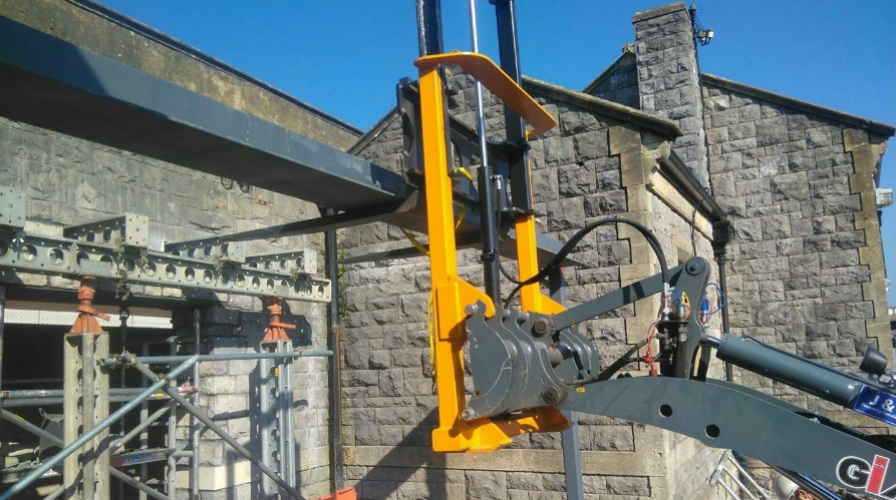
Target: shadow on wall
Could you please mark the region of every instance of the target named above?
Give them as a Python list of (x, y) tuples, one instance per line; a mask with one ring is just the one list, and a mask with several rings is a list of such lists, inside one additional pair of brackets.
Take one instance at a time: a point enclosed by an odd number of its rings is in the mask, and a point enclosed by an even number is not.
[[(437, 419), (437, 408), (433, 410), (375, 465), (371, 467), (355, 487), (359, 497), (367, 500), (384, 499), (393, 495), (403, 486), (403, 497), (410, 498), (447, 499), (448, 495), (445, 454), (434, 453), (429, 446), (421, 447), (421, 436), (425, 437), (425, 441), (429, 443), (429, 436)], [(409, 454), (420, 458), (416, 468), (406, 466)]]

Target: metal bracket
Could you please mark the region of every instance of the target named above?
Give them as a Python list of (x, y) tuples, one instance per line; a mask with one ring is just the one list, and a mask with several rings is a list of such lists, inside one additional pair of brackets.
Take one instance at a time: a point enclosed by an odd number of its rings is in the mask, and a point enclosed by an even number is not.
[(275, 253), (254, 255), (245, 258), (245, 262), (246, 266), (257, 269), (269, 270), (293, 274), (297, 273), (311, 275), (318, 272), (317, 255), (315, 251), (311, 249), (301, 249), (303, 250)]
[(0, 228), (7, 227), (5, 228), (19, 229), (23, 228), (25, 223), (26, 209), (25, 195), (22, 190), (6, 186), (0, 186)]
[(208, 238), (178, 242), (166, 242), (164, 246), (164, 252), (176, 256), (181, 256), (203, 260), (208, 260), (221, 263), (236, 264), (241, 264), (245, 262), (246, 256), (245, 244), (241, 242), (237, 242), (229, 241), (222, 237)]
[(81, 242), (96, 243), (118, 247), (124, 246), (144, 249), (148, 247), (149, 225), (149, 220), (147, 216), (129, 213), (125, 215), (74, 226), (67, 226), (62, 233), (64, 237)]

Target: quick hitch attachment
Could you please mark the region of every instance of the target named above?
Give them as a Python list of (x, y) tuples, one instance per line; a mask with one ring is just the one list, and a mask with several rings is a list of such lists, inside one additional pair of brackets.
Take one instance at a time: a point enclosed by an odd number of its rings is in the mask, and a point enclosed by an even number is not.
[(484, 303), (478, 302), (466, 308), (468, 315), (466, 325), (474, 387), (474, 393), (461, 416), (465, 420), (499, 415), (523, 409), (548, 405), (554, 406), (564, 402), (570, 386), (578, 381), (589, 380), (601, 371), (599, 358), (593, 345), (578, 333), (575, 326), (556, 332), (552, 330), (550, 317), (513, 308), (507, 309), (498, 308), (494, 316), (486, 319)]

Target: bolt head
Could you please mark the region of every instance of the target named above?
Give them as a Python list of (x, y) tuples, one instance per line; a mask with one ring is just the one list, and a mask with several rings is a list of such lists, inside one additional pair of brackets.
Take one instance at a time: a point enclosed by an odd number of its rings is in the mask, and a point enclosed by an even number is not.
[(552, 333), (553, 327), (552, 321), (548, 318), (544, 317), (539, 317), (534, 321), (533, 326), (533, 331), (535, 334), (540, 336)]
[(554, 386), (550, 386), (543, 391), (542, 397), (545, 402), (550, 405), (554, 405), (558, 404), (562, 401), (563, 397), (563, 393), (558, 387)]

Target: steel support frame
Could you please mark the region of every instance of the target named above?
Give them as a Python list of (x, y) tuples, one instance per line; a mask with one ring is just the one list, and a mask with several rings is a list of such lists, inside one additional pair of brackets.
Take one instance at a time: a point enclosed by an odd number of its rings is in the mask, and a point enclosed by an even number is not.
[[(2, 388), (3, 361), (4, 345), (5, 321), (6, 299), (6, 287), (0, 284), (0, 388)], [(1, 410), (4, 404), (2, 398), (0, 398), (0, 408)], [(2, 429), (2, 424), (0, 424), (0, 429)]]
[[(109, 335), (104, 332), (84, 332), (66, 334), (64, 348), (64, 442), (69, 445), (107, 419), (109, 412), (109, 370), (96, 362), (109, 356)], [(109, 457), (108, 428), (104, 428), (77, 453), (70, 454), (63, 463), (63, 484), (67, 498), (109, 499), (111, 493), (108, 479), (109, 469)]]
[[(309, 250), (246, 257), (235, 253), (238, 244), (214, 239), (170, 244), (170, 251), (160, 252), (148, 249), (145, 240), (132, 235), (149, 233), (146, 217), (126, 213), (122, 216), (66, 228), (64, 238), (26, 234), (22, 226), (0, 224), (0, 247), (5, 249), (0, 255), (0, 267), (43, 274), (70, 274), (94, 277), (132, 285), (164, 286), (257, 296), (280, 296), (286, 299), (328, 303), (330, 299), (330, 284), (328, 280), (318, 278), (306, 270), (316, 266), (316, 256)], [(0, 193), (10, 191), (6, 187)]]
[[(176, 488), (177, 459), (172, 454), (168, 454), (166, 462), (167, 462), (165, 482), (166, 492), (169, 496), (174, 496)], [(171, 449), (177, 449), (177, 406), (172, 406), (168, 412), (167, 425), (167, 446)], [(170, 394), (172, 390), (176, 392), (178, 385), (176, 378), (169, 378), (167, 386), (163, 386), (163, 389)], [(176, 355), (177, 351), (177, 344), (172, 337), (169, 341), (169, 347), (171, 355)]]
[[(32, 434), (48, 441), (62, 448), (64, 447), (64, 442), (56, 436), (10, 412), (0, 409), (0, 418), (13, 424)], [(125, 473), (114, 468), (110, 468), (109, 472), (115, 478), (120, 480), (125, 484), (132, 486), (144, 495), (148, 495), (160, 500), (170, 500), (170, 497), (164, 495), (149, 487)], [(45, 498), (54, 498), (65, 492), (65, 488), (61, 487)]]
[[(145, 431), (140, 434), (140, 441), (139, 443), (140, 449), (149, 449), (149, 431)], [(139, 415), (141, 421), (142, 421), (148, 418), (149, 409), (148, 400), (145, 400), (141, 405)], [(148, 477), (148, 471), (149, 469), (147, 464), (141, 464), (139, 468), (139, 473), (140, 479), (145, 481)], [(142, 343), (142, 349), (144, 354), (148, 354), (149, 348), (148, 343)], [(146, 380), (141, 378), (141, 387), (146, 387), (150, 383)], [(138, 500), (146, 500), (146, 496), (142, 493), (138, 495)], [(122, 344), (122, 349), (124, 349), (126, 345)], [(124, 378), (124, 370), (122, 370), (122, 375)], [(194, 362), (194, 368), (196, 365)]]
[[(209, 355), (141, 357), (126, 356), (127, 362), (148, 360), (157, 364), (181, 363), (193, 368), (195, 378), (199, 361), (216, 361), (222, 358), (240, 360), (254, 359), (260, 361), (260, 368), (271, 375), (266, 383), (259, 388), (274, 396), (265, 404), (272, 416), (273, 430), (266, 436), (274, 441), (269, 445), (274, 451), (265, 457), (271, 457), (276, 466), (267, 465), (276, 472), (276, 476), (288, 481), (294, 489), (297, 483), (294, 432), (292, 366), (294, 359), (304, 357), (331, 356), (331, 351), (295, 351), (290, 343), (278, 342), (265, 347), (265, 352), (228, 355)], [(166, 495), (114, 468), (107, 469), (112, 476), (137, 489), (142, 497), (147, 496), (163, 500), (169, 500), (174, 494), (174, 474), (177, 458), (186, 457), (191, 458), (191, 469), (198, 469), (198, 432), (204, 424), (197, 416), (199, 414), (187, 408), (196, 426), (191, 428), (191, 451), (180, 453), (176, 451), (176, 442), (172, 441), (176, 428), (169, 427), (169, 456), (167, 469), (169, 473), (163, 483), (169, 491)], [(168, 413), (170, 422), (179, 401), (172, 398), (167, 404), (150, 415), (141, 415), (141, 422), (122, 437), (111, 443), (108, 452), (113, 453), (124, 446), (127, 442), (143, 432), (147, 427)], [(158, 394), (145, 387), (141, 390), (113, 390), (122, 400), (143, 405), (148, 399), (158, 399)], [(0, 409), (0, 418), (16, 424), (40, 437), (49, 437), (53, 442), (62, 446), (64, 442), (28, 422), (20, 421), (10, 412)], [(156, 383), (167, 381), (167, 386), (161, 389), (170, 394), (175, 393), (182, 397), (173, 372), (157, 378)], [(95, 355), (95, 366), (104, 370), (122, 363), (120, 358), (110, 358), (106, 352), (106, 357)], [(274, 484), (273, 494), (293, 495), (275, 480), (265, 474), (264, 479)], [(198, 471), (191, 475), (190, 490), (198, 493)], [(118, 411), (101, 424), (107, 429), (116, 420), (115, 416), (123, 414)], [(196, 309), (194, 328), (198, 331), (198, 309)], [(61, 495), (68, 490), (63, 487), (53, 495)], [(36, 399), (35, 405), (50, 398)], [(178, 368), (177, 375), (185, 370)], [(141, 471), (146, 466), (141, 463)]]
[[(295, 489), (296, 479), (292, 377), (292, 357), (286, 358), (263, 358), (259, 360), (259, 432), (261, 458), (265, 465), (276, 472), (286, 483)], [(266, 474), (262, 479), (262, 492), (265, 498), (280, 498), (279, 484)], [(260, 347), (265, 352), (291, 354), (294, 348), (290, 342), (265, 342)]]
[(175, 368), (160, 378), (154, 377), (155, 381), (141, 393), (129, 401), (102, 421), (97, 423), (91, 430), (87, 431), (73, 442), (67, 444), (64, 449), (35, 469), (24, 478), (0, 496), (0, 500), (7, 500), (22, 492), (44, 474), (87, 444), (92, 442), (97, 436), (104, 432), (108, 432), (108, 427), (142, 403), (146, 399), (167, 384), (167, 380), (175, 378), (197, 361), (197, 355), (188, 358)]
[[(264, 474), (273, 480), (285, 494), (294, 499), (305, 500), (297, 489), (284, 480), (278, 473), (254, 455), (234, 438), (229, 435), (199, 409), (190, 403), (186, 398), (182, 396), (174, 389), (167, 385), (161, 384), (158, 388), (164, 391), (186, 411), (195, 417), (211, 431), (216, 434), (242, 456), (248, 460)], [(159, 375), (154, 372), (145, 364), (141, 362), (131, 354), (126, 353), (121, 356), (129, 365), (135, 368), (150, 380), (159, 378)], [(199, 358), (195, 354), (191, 359)], [(166, 377), (163, 382), (169, 378)]]

